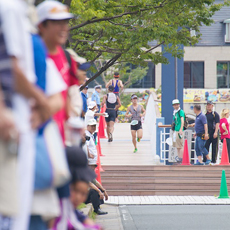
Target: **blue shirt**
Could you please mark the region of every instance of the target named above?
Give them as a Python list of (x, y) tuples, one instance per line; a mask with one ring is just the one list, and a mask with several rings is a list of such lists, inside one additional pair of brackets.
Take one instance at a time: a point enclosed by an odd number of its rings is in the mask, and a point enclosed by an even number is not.
[(96, 91), (94, 91), (94, 93), (92, 95), (91, 101), (96, 101), (96, 104), (99, 105), (100, 105), (100, 97), (98, 92)]
[(81, 93), (83, 104), (83, 112), (85, 112), (86, 113), (88, 109), (87, 104), (87, 99), (88, 97), (86, 93), (85, 95), (82, 91)]
[(201, 112), (199, 115), (197, 115), (195, 122), (195, 131), (197, 134), (201, 134), (205, 133), (204, 125), (207, 124), (207, 119), (205, 115)]

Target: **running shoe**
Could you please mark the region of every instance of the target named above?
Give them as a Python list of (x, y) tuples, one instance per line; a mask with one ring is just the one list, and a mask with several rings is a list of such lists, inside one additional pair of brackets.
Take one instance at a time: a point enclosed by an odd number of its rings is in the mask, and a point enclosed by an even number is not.
[(110, 135), (111, 143), (113, 141), (113, 137), (111, 132)]
[(134, 152), (135, 154), (138, 150), (139, 149), (135, 148)]
[(140, 142), (141, 139), (139, 138), (137, 138), (137, 142)]
[(205, 165), (211, 165), (211, 160), (206, 160)]
[(198, 161), (198, 162), (193, 165), (204, 165), (203, 161), (202, 163)]

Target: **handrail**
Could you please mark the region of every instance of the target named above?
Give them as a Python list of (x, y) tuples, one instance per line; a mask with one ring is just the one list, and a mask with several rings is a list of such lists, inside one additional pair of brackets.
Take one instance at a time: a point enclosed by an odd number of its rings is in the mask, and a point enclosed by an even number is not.
[(159, 123), (158, 127), (161, 128), (171, 128), (171, 125), (160, 125)]

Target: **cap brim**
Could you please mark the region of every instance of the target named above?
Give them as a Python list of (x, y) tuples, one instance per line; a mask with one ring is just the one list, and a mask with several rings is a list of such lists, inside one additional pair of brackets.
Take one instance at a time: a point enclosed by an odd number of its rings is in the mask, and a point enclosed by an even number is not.
[(63, 12), (65, 13), (59, 13), (52, 15), (47, 16), (46, 18), (41, 18), (43, 19), (38, 20), (37, 24), (39, 24), (47, 20), (66, 20), (74, 18), (74, 15), (71, 13)]
[(88, 62), (81, 64), (78, 68), (78, 69), (86, 71), (84, 70), (86, 70), (90, 68), (91, 64)]
[(89, 182), (95, 179), (96, 177), (96, 175), (94, 171), (87, 166), (88, 167), (78, 167), (70, 169), (70, 170), (72, 174), (72, 179), (73, 181), (76, 180)]

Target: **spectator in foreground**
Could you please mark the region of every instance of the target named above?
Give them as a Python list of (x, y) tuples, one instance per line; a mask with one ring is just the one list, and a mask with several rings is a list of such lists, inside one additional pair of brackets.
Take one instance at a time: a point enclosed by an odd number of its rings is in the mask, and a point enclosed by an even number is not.
[(194, 164), (197, 165), (204, 165), (204, 163), (202, 159), (202, 156), (206, 156), (206, 160), (205, 164), (208, 165), (211, 163), (210, 156), (209, 158), (209, 153), (205, 147), (206, 142), (209, 138), (208, 132), (208, 128), (206, 116), (201, 112), (201, 106), (199, 105), (195, 105), (194, 108), (194, 112), (196, 115), (195, 126), (195, 130), (194, 139), (196, 136), (195, 146), (195, 150), (198, 157), (198, 162)]
[(226, 139), (228, 151), (229, 158), (230, 160), (230, 132), (228, 120), (230, 113), (229, 109), (224, 109), (221, 111), (220, 128), (221, 137), (221, 141), (222, 143), (224, 139)]
[(84, 152), (81, 148), (78, 147), (72, 148), (67, 147), (67, 158), (72, 177), (72, 180), (70, 186), (70, 198), (75, 210), (75, 214), (77, 218), (85, 227), (89, 227), (89, 226), (93, 229), (101, 229), (100, 226), (96, 225), (95, 224), (88, 216), (84, 215), (81, 211), (77, 209), (81, 204), (85, 202), (88, 196), (89, 188), (89, 182), (95, 179), (97, 177), (96, 176), (93, 170), (91, 170), (88, 166), (88, 162), (86, 156)]
[[(212, 145), (212, 156), (211, 161), (212, 163), (216, 163), (216, 161), (218, 150), (218, 135), (220, 122), (220, 118), (219, 114), (215, 111), (213, 111), (213, 103), (212, 101), (208, 101), (207, 103), (206, 110), (207, 110), (206, 115), (208, 126), (209, 139), (206, 142), (205, 148), (209, 151), (210, 145)], [(206, 162), (205, 155), (203, 161)]]
[(174, 157), (177, 162), (178, 163), (182, 163), (183, 154), (184, 140), (184, 132), (183, 134), (184, 129), (185, 115), (184, 111), (180, 108), (180, 103), (178, 99), (176, 99), (172, 101), (172, 104), (174, 109), (173, 114), (174, 128), (172, 126), (173, 132), (173, 147), (176, 147), (177, 149), (178, 156)]

